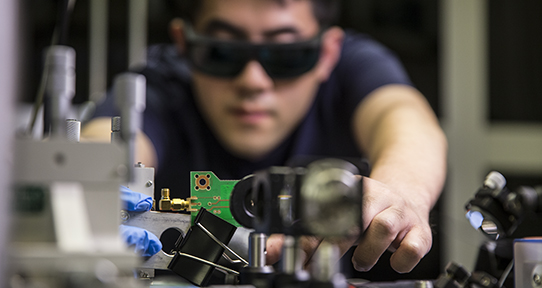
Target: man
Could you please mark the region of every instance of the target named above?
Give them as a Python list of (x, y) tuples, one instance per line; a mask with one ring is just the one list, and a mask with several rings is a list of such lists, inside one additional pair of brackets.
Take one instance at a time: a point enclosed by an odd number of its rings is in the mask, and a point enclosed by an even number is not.
[[(190, 170), (211, 170), (223, 179), (237, 179), (272, 165), (283, 165), (292, 157), (306, 155), (337, 157), (368, 157), (372, 167), (369, 178), (364, 179), (363, 223), (365, 231), (352, 259), (355, 268), (361, 271), (369, 270), (385, 250), (392, 250), (391, 265), (398, 272), (409, 272), (430, 249), (432, 241), (428, 218), (429, 213), (439, 196), (445, 177), (446, 140), (435, 116), (422, 95), (412, 86), (394, 57), (390, 52), (365, 36), (345, 34), (340, 28), (328, 25), (328, 14), (335, 1), (315, 0), (195, 0), (189, 23), (178, 19), (172, 22), (171, 31), (177, 51), (173, 52), (164, 46), (150, 52), (149, 66), (141, 72), (147, 77), (147, 108), (143, 133), (138, 141), (138, 160), (157, 168), (156, 182), (186, 197)], [(109, 118), (95, 120), (86, 127), (85, 134), (89, 137), (108, 136)], [(268, 263), (278, 261), (282, 237), (273, 236), (267, 241)], [(308, 260), (319, 244), (320, 239), (307, 238), (304, 244)], [(344, 253), (356, 240), (351, 238), (340, 245)], [(187, 56), (190, 65), (177, 55)], [(106, 116), (113, 112), (101, 112)]]

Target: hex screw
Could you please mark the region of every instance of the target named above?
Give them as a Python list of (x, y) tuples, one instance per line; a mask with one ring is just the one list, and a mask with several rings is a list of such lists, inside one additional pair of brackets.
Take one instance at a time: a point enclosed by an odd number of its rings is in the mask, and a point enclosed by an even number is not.
[(120, 217), (123, 222), (127, 221), (130, 217), (128, 212), (125, 210), (121, 210), (120, 215)]
[(539, 274), (534, 274), (533, 277), (533, 282), (538, 286), (540, 286), (542, 283), (542, 276)]
[(486, 287), (491, 283), (490, 279), (487, 277), (483, 277), (481, 280), (481, 284)]
[(154, 183), (150, 180), (146, 182), (146, 187), (151, 187), (153, 184)]

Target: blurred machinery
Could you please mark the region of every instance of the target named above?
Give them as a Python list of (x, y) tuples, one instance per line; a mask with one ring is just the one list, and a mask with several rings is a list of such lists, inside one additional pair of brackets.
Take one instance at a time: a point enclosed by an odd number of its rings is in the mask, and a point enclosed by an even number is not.
[[(506, 179), (501, 173), (494, 171), (488, 174), (483, 185), (477, 192), (474, 198), (466, 204), (467, 216), (472, 226), (486, 236), (494, 243), (493, 247), (483, 246), (480, 254), (486, 259), (492, 259), (493, 265), (487, 265), (477, 264), (478, 267), (500, 279), (498, 288), (506, 283), (510, 286), (514, 283), (516, 287), (542, 287), (542, 255), (538, 252), (541, 248), (540, 240), (535, 240), (542, 238), (542, 186), (535, 187), (521, 186), (512, 191), (506, 187)], [(497, 262), (509, 262), (505, 269), (499, 269)]]
[[(257, 287), (346, 287), (346, 281), (338, 271), (336, 265), (340, 256), (337, 248), (332, 243), (334, 238), (345, 238), (360, 237), (361, 229), (362, 186), (356, 167), (350, 163), (336, 159), (322, 159), (309, 164), (307, 168), (273, 167), (267, 170), (256, 172), (253, 177), (246, 178), (237, 184), (233, 191), (230, 207), (235, 218), (243, 225), (254, 230), (250, 235), (249, 248), (249, 265), (241, 271), (240, 284), (251, 284)], [(282, 263), (275, 273), (272, 267), (265, 264), (265, 240), (269, 234), (284, 233), (284, 238)], [(302, 236), (313, 236), (324, 240), (317, 251), (310, 271), (303, 271), (304, 259), (300, 259), (301, 240)]]
[(489, 241), (481, 246), (475, 271), (471, 273), (457, 263), (450, 263), (446, 268), (446, 272), (439, 277), (436, 282), (436, 287), (518, 287), (542, 287), (542, 234), (542, 187), (534, 187), (520, 186), (514, 191), (507, 188), (505, 178), (500, 172), (492, 171), (486, 177), (481, 188), (479, 188), (474, 197), (465, 205), (467, 218), (473, 227), (487, 237)]
[[(233, 183), (219, 180), (212, 172), (193, 172), (193, 188), (205, 191), (185, 201), (178, 199), (170, 199), (165, 188), (157, 211), (138, 213), (127, 213), (124, 224), (145, 228), (159, 236), (165, 248), (157, 254), (151, 257), (138, 268), (139, 274), (153, 278), (156, 269), (168, 269), (196, 286), (207, 286), (217, 278), (217, 271), (221, 275), (219, 281), (230, 285), (239, 284), (259, 287), (346, 287), (347, 283), (336, 266), (340, 256), (332, 242), (324, 241), (320, 246), (311, 271), (304, 271), (301, 257), (300, 240), (302, 236), (311, 236), (329, 239), (344, 237), (359, 237), (361, 229), (361, 182), (354, 165), (339, 159), (325, 159), (311, 163), (307, 168), (270, 167)], [(266, 264), (265, 257), (265, 246), (268, 236), (274, 233), (285, 233), (282, 262), (278, 268)], [(200, 207), (205, 198), (229, 203), (224, 210), (217, 206)], [(176, 214), (166, 212), (192, 209), (195, 216), (190, 222), (190, 215)], [(214, 195), (214, 188), (221, 192), (222, 196)], [(232, 211), (229, 214), (221, 211)]]
[(138, 287), (140, 282), (134, 280), (132, 270), (140, 259), (127, 249), (119, 235), (119, 213), (121, 206), (118, 187), (133, 178), (135, 168), (131, 159), (134, 136), (139, 124), (139, 115), (145, 102), (145, 79), (141, 75), (125, 74), (118, 77), (115, 84), (123, 109), (124, 129), (121, 133), (121, 143), (79, 143), (80, 122), (67, 119), (74, 91), (75, 50), (65, 46), (52, 46), (47, 50), (45, 64), (46, 81), (45, 116), (50, 128), (47, 138), (36, 140), (25, 137), (18, 138), (15, 145), (14, 190), (14, 218), (12, 238), (10, 243), (11, 261), (10, 282), (13, 287)]

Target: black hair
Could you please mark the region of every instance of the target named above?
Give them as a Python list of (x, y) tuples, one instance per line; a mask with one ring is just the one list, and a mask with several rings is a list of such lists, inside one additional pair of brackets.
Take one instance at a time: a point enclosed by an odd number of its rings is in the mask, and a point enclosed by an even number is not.
[[(296, 1), (311, 1), (313, 8), (313, 13), (318, 22), (321, 28), (328, 27), (336, 23), (339, 12), (339, 0), (293, 0)], [(185, 19), (193, 23), (194, 23), (200, 8), (204, 0), (184, 0), (182, 4), (182, 10), (183, 12), (181, 16)], [(282, 4), (289, 0), (273, 0)], [(257, 1), (262, 1), (260, 0), (254, 0)]]

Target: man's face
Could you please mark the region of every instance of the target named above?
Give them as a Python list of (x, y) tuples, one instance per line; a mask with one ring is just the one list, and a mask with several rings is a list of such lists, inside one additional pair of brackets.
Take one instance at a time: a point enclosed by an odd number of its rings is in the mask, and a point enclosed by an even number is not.
[[(308, 72), (294, 78), (282, 79), (272, 79), (257, 60), (250, 60), (238, 75), (226, 78), (214, 76), (194, 71), (193, 80), (198, 106), (218, 139), (231, 153), (246, 159), (257, 159), (264, 156), (275, 148), (292, 132), (309, 110), (316, 93), (319, 83), (323, 80), (318, 70), (318, 65)], [(311, 1), (287, 1), (281, 2), (269, 0), (205, 0), (193, 25), (196, 33), (223, 39), (249, 41), (253, 43), (280, 43), (297, 42), (313, 38), (320, 32), (318, 23), (313, 14)]]

